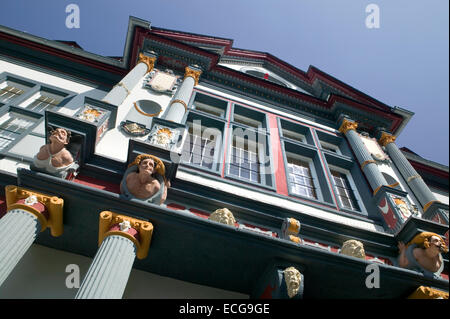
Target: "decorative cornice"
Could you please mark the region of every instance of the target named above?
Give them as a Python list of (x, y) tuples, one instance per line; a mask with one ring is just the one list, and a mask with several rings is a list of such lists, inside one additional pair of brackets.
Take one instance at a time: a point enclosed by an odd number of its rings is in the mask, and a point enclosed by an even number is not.
[(383, 146), (384, 147), (391, 143), (395, 142), (396, 138), (397, 137), (393, 135), (385, 132), (382, 132), (381, 137), (379, 139), (379, 144)]
[(358, 123), (345, 118), (344, 118), (342, 123), (339, 129), (339, 133), (340, 132), (344, 134), (348, 132), (346, 131), (352, 130), (356, 130), (357, 126), (358, 128)]
[[(153, 231), (153, 225), (149, 222), (114, 213), (110, 211), (102, 211), (99, 216), (99, 246), (107, 236), (117, 235), (122, 236), (132, 241), (136, 245), (137, 257), (139, 259), (143, 259), (147, 257)], [(112, 230), (111, 228), (115, 225), (125, 222), (128, 221), (132, 228), (136, 231), (139, 236), (133, 236), (128, 231)]]
[(185, 72), (184, 79), (186, 79), (188, 77), (192, 77), (195, 81), (195, 85), (198, 85), (199, 79), (200, 76), (202, 72), (201, 70), (197, 70), (193, 69), (188, 66), (188, 67), (185, 68)]
[(154, 65), (156, 61), (156, 57), (152, 57), (144, 55), (143, 53), (139, 53), (139, 58), (138, 63), (143, 63), (147, 65), (147, 72), (145, 73), (149, 73), (154, 67)]
[[(63, 199), (57, 197), (34, 192), (23, 188), (12, 185), (5, 186), (5, 193), (7, 208), (8, 211), (14, 209), (22, 209), (36, 216), (41, 225), (41, 231), (44, 231), (48, 226), (50, 229), (51, 235), (55, 237), (61, 236), (63, 233), (63, 206), (64, 202)], [(32, 206), (26, 204), (16, 203), (20, 200), (29, 198), (35, 196), (38, 202), (45, 206), (48, 212), (48, 218), (41, 212)]]

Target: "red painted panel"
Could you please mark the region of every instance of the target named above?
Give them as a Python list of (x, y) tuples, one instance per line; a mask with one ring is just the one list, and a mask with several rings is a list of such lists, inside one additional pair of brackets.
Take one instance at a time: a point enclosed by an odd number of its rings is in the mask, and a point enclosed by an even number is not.
[(74, 182), (91, 187), (107, 191), (118, 194), (120, 194), (120, 185), (118, 184), (113, 183), (93, 178), (88, 176), (78, 175), (76, 179), (72, 180)]
[(273, 164), (275, 170), (276, 184), (276, 189), (277, 193), (288, 197), (288, 188), (287, 184), (285, 168), (283, 154), (281, 147), (281, 145), (278, 127), (277, 117), (272, 114), (267, 114), (269, 120), (269, 124), (271, 144), (272, 151), (274, 163)]
[(184, 206), (173, 203), (170, 203), (166, 205), (166, 207), (174, 210), (182, 210), (187, 209)]

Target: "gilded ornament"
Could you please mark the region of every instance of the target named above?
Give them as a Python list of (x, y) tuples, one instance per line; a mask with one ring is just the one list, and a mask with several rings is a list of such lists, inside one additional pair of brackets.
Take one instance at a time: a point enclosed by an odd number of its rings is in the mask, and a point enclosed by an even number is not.
[(391, 143), (393, 143), (396, 139), (397, 138), (393, 135), (389, 134), (385, 132), (382, 132), (382, 134), (379, 140), (379, 144), (383, 146), (384, 147)]
[(201, 70), (196, 70), (189, 68), (191, 67), (186, 67), (185, 70), (185, 74), (184, 79), (186, 79), (188, 77), (192, 77), (195, 81), (195, 85), (198, 85), (199, 78), (202, 72)]
[(358, 123), (344, 118), (344, 119), (339, 129), (339, 133), (340, 132), (344, 134), (348, 131), (351, 130), (356, 130), (357, 126), (358, 128)]
[(156, 61), (156, 57), (151, 57), (147, 56), (142, 53), (139, 54), (139, 59), (138, 63), (145, 63), (147, 66), (147, 72), (145, 73), (151, 72), (153, 68)]

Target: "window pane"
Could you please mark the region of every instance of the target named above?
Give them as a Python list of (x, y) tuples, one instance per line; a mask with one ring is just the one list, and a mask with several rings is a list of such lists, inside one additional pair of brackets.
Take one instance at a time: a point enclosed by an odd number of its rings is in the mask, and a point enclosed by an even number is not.
[(292, 158), (288, 158), (289, 178), (291, 185), (291, 191), (295, 194), (312, 198), (317, 198), (315, 189), (310, 170), (308, 163), (297, 159)]
[(336, 187), (336, 191), (339, 200), (341, 204), (344, 208), (347, 208), (352, 210), (359, 209), (357, 205), (356, 198), (351, 187), (346, 174), (341, 173), (336, 171), (331, 171), (331, 173), (335, 182)]

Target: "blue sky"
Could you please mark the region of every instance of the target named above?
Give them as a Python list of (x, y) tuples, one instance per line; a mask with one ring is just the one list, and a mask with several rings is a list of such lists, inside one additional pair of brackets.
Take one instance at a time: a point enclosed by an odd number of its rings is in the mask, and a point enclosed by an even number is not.
[[(130, 15), (149, 21), (153, 26), (233, 39), (234, 47), (267, 52), (305, 71), (312, 65), (365, 93), (391, 106), (399, 106), (415, 113), (409, 124), (397, 139), (397, 146), (406, 146), (424, 158), (449, 166), (449, 0), (373, 0), (369, 1), (357, 0), (229, 0), (225, 1), (205, 0), (132, 0), (124, 1), (100, 0), (80, 1), (52, 0), (29, 1), (21, 0), (2, 0), (0, 15), (0, 24), (5, 26), (49, 39), (75, 41), (87, 51), (107, 56), (122, 56), (127, 28)], [(67, 14), (65, 10), (70, 3), (77, 4), (80, 9), (80, 29), (68, 29), (65, 24)], [(366, 28), (366, 7), (373, 3), (380, 8), (380, 28)]]

